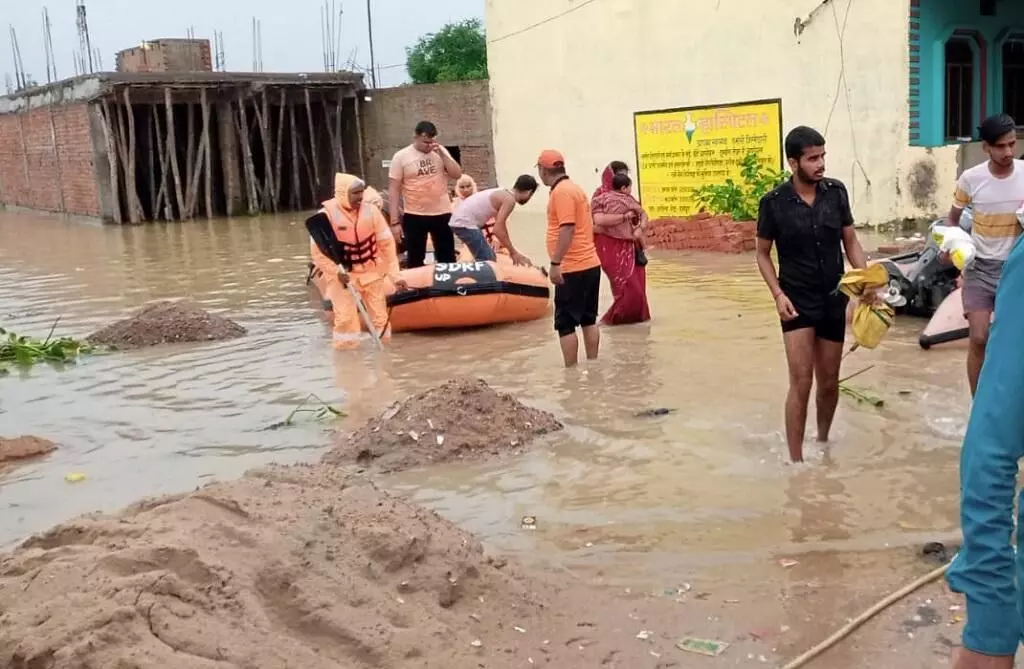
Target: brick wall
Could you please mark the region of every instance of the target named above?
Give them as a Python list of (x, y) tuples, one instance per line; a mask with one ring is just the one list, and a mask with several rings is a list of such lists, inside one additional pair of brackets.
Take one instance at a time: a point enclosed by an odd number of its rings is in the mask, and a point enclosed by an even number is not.
[(98, 190), (93, 163), (93, 153), (88, 105), (84, 102), (59, 106), (41, 107), (24, 112), (0, 115), (0, 204), (90, 216), (100, 216)]
[(211, 49), (209, 40), (166, 39), (147, 42), (143, 45), (118, 52), (116, 58), (116, 69), (120, 72), (171, 72), (212, 71)]
[(415, 125), (422, 120), (432, 121), (439, 129), (439, 141), (448, 146), (459, 146), (461, 153), (461, 162), (464, 172), (474, 177), (481, 188), (496, 185), (492, 140), (489, 81), (483, 80), (429, 85), (417, 85), (368, 91), (373, 100), (361, 103), (364, 144), (365, 174), (370, 183), (376, 187), (387, 188), (387, 170), (382, 163), (391, 159), (394, 153), (411, 142)]
[(735, 222), (729, 215), (716, 216), (706, 213), (701, 213), (687, 218), (669, 218), (652, 221), (648, 227), (647, 241), (651, 247), (672, 250), (698, 250), (729, 253), (738, 253), (755, 249), (756, 221)]

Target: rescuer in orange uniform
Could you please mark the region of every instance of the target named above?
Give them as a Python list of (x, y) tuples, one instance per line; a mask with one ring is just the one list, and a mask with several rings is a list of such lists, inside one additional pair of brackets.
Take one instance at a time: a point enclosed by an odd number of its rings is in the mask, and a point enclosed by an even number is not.
[(361, 296), (371, 321), (383, 341), (391, 337), (386, 300), (392, 290), (405, 290), (409, 286), (400, 278), (395, 239), (379, 207), (364, 200), (367, 188), (363, 181), (351, 175), (338, 173), (335, 184), (335, 197), (323, 203), (322, 213), (326, 214), (343, 255), (342, 263), (336, 263), (321, 251), (316, 242), (311, 242), (312, 263), (327, 277), (326, 296), (333, 304), (333, 348), (338, 349), (358, 348), (361, 335), (361, 318), (349, 285)]

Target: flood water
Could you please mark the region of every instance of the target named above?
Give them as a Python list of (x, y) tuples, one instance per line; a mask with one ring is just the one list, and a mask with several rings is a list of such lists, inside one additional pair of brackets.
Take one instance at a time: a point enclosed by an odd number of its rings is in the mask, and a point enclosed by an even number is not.
[[(397, 475), (389, 487), (440, 511), (496, 548), (624, 583), (743, 582), (764, 592), (776, 588), (779, 555), (802, 560), (815, 578), (836, 583), (878, 576), (897, 583), (909, 580), (901, 566), (923, 542), (954, 533), (957, 523), (957, 460), (968, 409), (963, 347), (922, 351), (915, 342), (924, 321), (901, 318), (879, 351), (855, 351), (844, 364), (847, 374), (874, 365), (853, 384), (886, 400), (881, 410), (842, 399), (829, 451), (809, 443), (810, 465), (785, 466), (781, 408), (787, 380), (776, 315), (750, 256), (654, 253), (648, 269), (652, 324), (603, 330), (601, 361), (564, 371), (549, 320), (444, 336), (397, 335), (386, 352), (333, 352), (328, 331), (304, 282), (309, 244), (302, 225), (283, 218), (106, 227), (29, 214), (0, 212), (0, 325), (27, 335), (44, 336), (59, 316), (58, 334), (83, 336), (157, 298), (189, 297), (242, 323), (251, 333), (238, 340), (88, 357), (61, 372), (42, 365), (0, 380), (0, 435), (35, 434), (62, 445), (51, 457), (15, 469), (0, 479), (0, 546), (83, 512), (114, 509), (144, 496), (186, 490), (215, 478), (229, 478), (267, 462), (314, 461), (332, 441), (328, 427), (309, 421), (274, 432), (260, 429), (283, 418), (309, 392), (345, 408), (354, 426), (397, 398), (460, 374), (474, 374), (557, 415), (569, 428), (521, 458), (500, 463), (449, 466)], [(544, 258), (541, 206), (533, 203), (512, 225), (517, 243), (536, 259)], [(675, 412), (659, 418), (636, 418), (636, 412), (663, 407)], [(519, 522), (524, 514), (538, 516), (538, 530), (524, 533)], [(71, 471), (86, 474), (84, 483), (65, 483)]]

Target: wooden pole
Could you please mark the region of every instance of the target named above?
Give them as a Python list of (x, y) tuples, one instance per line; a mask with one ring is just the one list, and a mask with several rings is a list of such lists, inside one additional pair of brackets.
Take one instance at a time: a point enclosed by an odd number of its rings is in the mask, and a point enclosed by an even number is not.
[(312, 171), (312, 181), (311, 186), (314, 194), (313, 199), (314, 204), (317, 202), (320, 184), (320, 167), (318, 151), (318, 138), (313, 121), (313, 117), (310, 91), (308, 87), (304, 87), (304, 94), (309, 140), (311, 149)]
[(186, 146), (185, 175), (186, 195), (186, 208), (189, 212), (188, 218), (192, 217), (192, 204), (188, 194), (188, 190), (193, 181), (193, 169), (196, 151), (195, 146), (195, 131), (194, 106), (190, 100), (185, 107), (186, 111), (187, 131)]
[(278, 122), (276, 135), (274, 139), (275, 149), (274, 178), (276, 189), (277, 202), (276, 207), (284, 206), (281, 198), (282, 180), (282, 172), (284, 136), (284, 121), (286, 98), (285, 90), (282, 88), (280, 92), (280, 100), (278, 112)]
[[(186, 165), (186, 174), (190, 175), (186, 184), (186, 213), (183, 217), (190, 220), (194, 218), (196, 209), (198, 202), (198, 195), (199, 181), (202, 171), (202, 165), (204, 158), (204, 153), (200, 150), (193, 150), (189, 152), (191, 163)], [(203, 139), (199, 138), (195, 144), (201, 147)], [(190, 129), (190, 133), (194, 132), (194, 123), (192, 123)], [(193, 144), (191, 134), (189, 140), (190, 149)], [(190, 116), (193, 114), (190, 104)]]
[[(336, 143), (338, 159), (337, 161), (338, 171), (347, 172), (346, 167), (344, 153), (344, 143), (342, 139), (342, 126), (344, 94), (344, 89), (339, 89), (338, 94), (338, 100), (336, 106), (335, 125)], [(327, 104), (325, 99), (325, 109)]]
[(361, 118), (361, 107), (359, 97), (353, 97), (355, 114), (357, 141), (357, 151), (359, 166), (359, 176), (365, 179), (367, 166), (366, 165), (364, 153), (364, 139)]
[(202, 114), (205, 170), (205, 212), (208, 219), (213, 218), (212, 190), (213, 186), (212, 179), (213, 170), (212, 161), (212, 152), (210, 140), (210, 109), (207, 92), (205, 86), (201, 91)]
[(136, 184), (136, 141), (134, 115), (130, 99), (130, 87), (125, 87), (123, 92), (128, 131), (127, 146), (122, 135), (122, 145), (127, 153), (126, 168), (127, 193), (129, 200), (129, 216), (131, 223), (136, 224), (140, 222), (141, 204), (138, 196)]
[[(156, 160), (155, 153), (156, 135), (153, 123), (146, 122), (147, 134), (147, 153), (148, 181), (149, 189), (148, 194), (149, 200), (150, 220), (156, 221), (159, 217), (157, 200), (156, 169)], [(152, 111), (152, 107), (147, 104), (146, 109), (150, 116), (151, 120), (155, 120), (155, 115)]]
[(152, 118), (156, 139), (156, 146), (160, 168), (160, 184), (156, 199), (155, 205), (154, 218), (157, 216), (156, 212), (162, 208), (164, 213), (164, 219), (170, 222), (172, 214), (169, 193), (169, 186), (170, 176), (168, 172), (168, 155), (164, 148), (164, 141), (161, 135), (159, 119), (154, 106)]
[(180, 171), (178, 163), (177, 146), (175, 138), (175, 127), (171, 91), (169, 87), (164, 88), (164, 97), (166, 110), (167, 132), (167, 139), (166, 150), (169, 156), (175, 189), (178, 214), (179, 220), (183, 217), (185, 209), (184, 197), (182, 188)]
[(238, 95), (239, 111), (238, 121), (239, 139), (241, 143), (243, 156), (245, 177), (249, 207), (249, 215), (256, 215), (259, 211), (258, 196), (255, 173), (251, 151), (249, 128), (245, 108), (245, 100), (243, 95), (240, 91)]
[(264, 208), (268, 210), (277, 211), (275, 188), (273, 177), (271, 144), (268, 120), (269, 114), (268, 99), (264, 88), (261, 97), (261, 105), (253, 105), (260, 134), (264, 158), (264, 177), (263, 194)]
[(115, 146), (111, 124), (111, 114), (108, 102), (105, 97), (101, 103), (101, 115), (102, 127), (107, 148), (111, 187), (112, 211), (112, 216), (115, 222), (119, 224), (123, 223), (123, 218), (120, 200), (118, 153)]
[(291, 209), (298, 210), (300, 201), (299, 192), (300, 187), (299, 166), (299, 156), (294, 107), (293, 105), (288, 105), (288, 109), (290, 120), (290, 133), (292, 162), (291, 166), (292, 178)]

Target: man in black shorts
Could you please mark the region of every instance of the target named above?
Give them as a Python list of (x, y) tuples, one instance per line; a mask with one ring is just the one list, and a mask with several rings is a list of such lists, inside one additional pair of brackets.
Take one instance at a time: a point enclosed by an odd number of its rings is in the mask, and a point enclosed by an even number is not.
[(555, 150), (545, 150), (540, 154), (537, 164), (540, 179), (550, 190), (547, 212), (546, 245), (550, 260), (549, 277), (555, 288), (555, 308), (554, 325), (557, 332), (565, 366), (571, 367), (577, 364), (579, 343), (576, 331), (581, 329), (587, 360), (598, 358), (600, 339), (600, 333), (597, 325), (601, 269), (593, 239), (593, 223), (587, 194), (567, 176), (565, 160), (561, 153)]
[[(785, 152), (793, 177), (760, 200), (757, 233), (757, 262), (760, 272), (772, 294), (781, 320), (790, 381), (785, 413), (786, 440), (792, 462), (801, 462), (811, 384), (816, 381), (817, 435), (818, 442), (827, 443), (838, 401), (838, 382), (845, 334), (847, 298), (836, 289), (844, 272), (843, 249), (854, 268), (866, 268), (866, 258), (853, 227), (853, 219), (847, 189), (840, 181), (825, 177), (825, 138), (814, 129), (802, 126), (793, 129), (785, 139)], [(778, 246), (779, 272), (777, 276), (771, 255), (773, 244)]]

